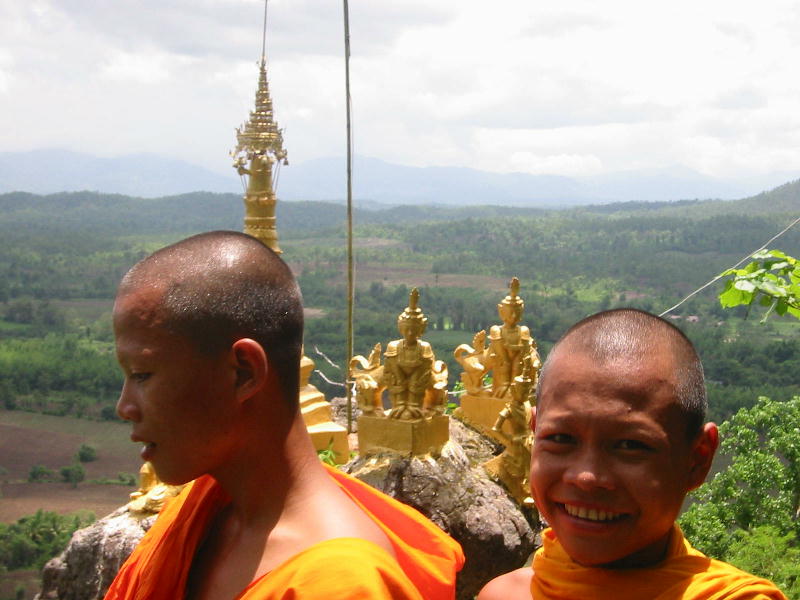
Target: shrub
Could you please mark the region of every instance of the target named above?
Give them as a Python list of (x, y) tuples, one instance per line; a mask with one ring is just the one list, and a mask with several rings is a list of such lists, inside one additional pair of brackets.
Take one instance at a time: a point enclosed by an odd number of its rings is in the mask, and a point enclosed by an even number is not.
[(79, 449), (76, 455), (77, 460), (82, 463), (91, 462), (97, 459), (97, 451), (92, 445), (82, 444)]
[(76, 462), (61, 468), (60, 473), (63, 481), (71, 484), (74, 489), (78, 483), (84, 480), (85, 476), (85, 471), (82, 465)]
[(54, 477), (54, 471), (40, 464), (36, 465), (32, 466), (29, 472), (28, 479), (29, 482), (40, 482), (50, 480)]

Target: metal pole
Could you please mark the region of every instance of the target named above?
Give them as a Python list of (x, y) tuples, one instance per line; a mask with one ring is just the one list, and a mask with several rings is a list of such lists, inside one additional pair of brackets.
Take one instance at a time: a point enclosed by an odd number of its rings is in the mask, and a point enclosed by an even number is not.
[(346, 367), (345, 375), (347, 428), (348, 433), (352, 433), (352, 421), (353, 417), (351, 404), (352, 396), (349, 373), (349, 362), (353, 354), (354, 275), (352, 216), (352, 151), (351, 128), (351, 103), (349, 70), (350, 50), (349, 15), (349, 9), (348, 0), (343, 0), (344, 14), (345, 58), (346, 123), (347, 145), (346, 167), (347, 171), (347, 264), (348, 284), (347, 301), (348, 305)]

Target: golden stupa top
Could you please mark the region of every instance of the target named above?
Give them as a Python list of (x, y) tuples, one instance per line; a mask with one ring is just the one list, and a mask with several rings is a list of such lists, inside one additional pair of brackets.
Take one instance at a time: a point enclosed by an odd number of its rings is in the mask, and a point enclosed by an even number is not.
[(427, 319), (418, 305), (419, 295), (419, 290), (415, 287), (410, 291), (409, 298), (409, 304), (402, 313), (398, 317), (398, 322), (411, 321), (419, 324), (423, 324), (427, 323)]
[(250, 112), (250, 119), (240, 127), (236, 129), (237, 146), (233, 153), (234, 157), (244, 153), (250, 158), (255, 155), (271, 155), (276, 160), (288, 165), (287, 153), (283, 146), (282, 130), (278, 126), (274, 119), (272, 102), (267, 81), (266, 61), (263, 56), (258, 67), (260, 68), (258, 88), (256, 92), (255, 109)]
[(524, 306), (524, 302), (519, 295), (520, 285), (519, 279), (517, 277), (513, 277), (510, 283), (509, 288), (509, 294), (502, 300), (501, 304), (505, 305), (520, 306)]

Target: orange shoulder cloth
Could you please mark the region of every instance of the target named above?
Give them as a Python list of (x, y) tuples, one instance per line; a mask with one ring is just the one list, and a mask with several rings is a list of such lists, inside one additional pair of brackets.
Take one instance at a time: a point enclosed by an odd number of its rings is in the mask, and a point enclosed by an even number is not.
[[(361, 482), (334, 469), (329, 469), (329, 474), (346, 494), (381, 528), (393, 544), (397, 560), (376, 545), (357, 538), (340, 538), (317, 544), (289, 559), (279, 567), (250, 584), (238, 597), (242, 600), (290, 598), (298, 600), (324, 597), (328, 599), (349, 598), (453, 600), (456, 572), (462, 567), (464, 559), (460, 546), (420, 513)], [(106, 600), (125, 600), (185, 597), (185, 587), (193, 558), (212, 519), (230, 499), (211, 477), (203, 476), (186, 487), (181, 494), (167, 503), (154, 524), (119, 571), (106, 596)]]
[(751, 575), (723, 562), (708, 558), (690, 545), (683, 535), (679, 527), (675, 525), (666, 558), (657, 565), (648, 568), (619, 570), (583, 567), (571, 560), (550, 529), (542, 533), (543, 547), (537, 551), (533, 563), (534, 574), (531, 581), (531, 597), (536, 600), (581, 600), (589, 598), (596, 600), (756, 600), (786, 600), (785, 596), (771, 582)]

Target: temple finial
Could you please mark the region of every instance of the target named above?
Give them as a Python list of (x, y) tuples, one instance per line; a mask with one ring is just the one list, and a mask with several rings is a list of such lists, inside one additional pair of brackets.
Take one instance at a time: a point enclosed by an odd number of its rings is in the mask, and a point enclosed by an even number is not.
[(275, 206), (276, 200), (275, 187), (279, 166), (288, 164), (287, 153), (283, 145), (283, 131), (279, 129), (273, 114), (273, 107), (268, 85), (266, 65), (266, 29), (268, 0), (264, 2), (264, 26), (262, 40), (262, 52), (259, 67), (259, 77), (254, 110), (250, 112), (249, 120), (236, 130), (237, 146), (231, 154), (234, 167), (247, 185), (244, 199), (246, 210), (244, 231), (260, 240), (274, 251), (280, 253), (275, 224)]

